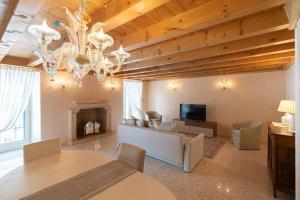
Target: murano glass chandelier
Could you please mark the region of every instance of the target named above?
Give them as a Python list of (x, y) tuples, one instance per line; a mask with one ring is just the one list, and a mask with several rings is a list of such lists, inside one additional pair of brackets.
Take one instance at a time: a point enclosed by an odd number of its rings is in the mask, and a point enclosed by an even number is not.
[(33, 25), (29, 26), (28, 31), (38, 39), (39, 49), (34, 50), (33, 54), (39, 57), (42, 61), (43, 67), (47, 74), (53, 79), (56, 75), (60, 67), (65, 67), (67, 71), (73, 73), (73, 77), (80, 87), (82, 86), (82, 80), (90, 71), (94, 71), (97, 78), (100, 81), (104, 80), (108, 74), (112, 77), (114, 73), (120, 71), (122, 65), (126, 59), (131, 55), (123, 50), (122, 46), (117, 50), (110, 53), (116, 60), (115, 64), (109, 60), (109, 55), (104, 53), (105, 49), (112, 46), (114, 42), (113, 38), (104, 32), (103, 29), (104, 24), (100, 22), (95, 23), (88, 32), (87, 24), (91, 22), (91, 18), (85, 10), (83, 3), (82, 2), (79, 10), (73, 14), (66, 8), (66, 14), (68, 25), (62, 23), (57, 21), (52, 24), (58, 27), (62, 27), (68, 35), (69, 41), (64, 43), (58, 48), (52, 51), (48, 47), (53, 40), (60, 40), (61, 36), (59, 32), (49, 27), (44, 19), (42, 25)]

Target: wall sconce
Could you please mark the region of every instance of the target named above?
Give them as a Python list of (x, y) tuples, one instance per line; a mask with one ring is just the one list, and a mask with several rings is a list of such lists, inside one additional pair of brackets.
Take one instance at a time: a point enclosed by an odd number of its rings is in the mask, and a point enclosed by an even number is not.
[(169, 84), (169, 88), (173, 91), (177, 91), (180, 87), (180, 84), (176, 82), (173, 82)]
[(109, 82), (107, 82), (107, 85), (106, 85), (108, 89), (115, 90), (118, 88), (118, 84), (112, 79), (111, 78)]
[(67, 80), (62, 78), (56, 78), (51, 80), (56, 88), (58, 88), (65, 89), (68, 84), (69, 86), (70, 81)]
[(228, 90), (231, 86), (231, 82), (223, 80), (224, 81), (218, 82), (218, 87), (223, 90)]

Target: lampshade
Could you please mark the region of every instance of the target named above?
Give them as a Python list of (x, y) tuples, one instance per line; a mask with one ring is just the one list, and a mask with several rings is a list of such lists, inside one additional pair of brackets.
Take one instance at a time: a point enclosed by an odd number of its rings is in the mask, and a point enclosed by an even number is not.
[(295, 101), (293, 100), (281, 100), (281, 101), (277, 110), (280, 112), (289, 113), (295, 113)]

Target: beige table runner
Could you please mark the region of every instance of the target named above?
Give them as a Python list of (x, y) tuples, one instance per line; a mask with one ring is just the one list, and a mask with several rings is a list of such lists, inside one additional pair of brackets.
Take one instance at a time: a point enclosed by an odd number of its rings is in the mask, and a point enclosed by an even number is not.
[(136, 170), (123, 163), (119, 161), (113, 161), (106, 164), (90, 170), (76, 176), (68, 179), (28, 196), (20, 199), (23, 200), (45, 200), (43, 199), (52, 200), (84, 200), (88, 199), (123, 179), (136, 172)]

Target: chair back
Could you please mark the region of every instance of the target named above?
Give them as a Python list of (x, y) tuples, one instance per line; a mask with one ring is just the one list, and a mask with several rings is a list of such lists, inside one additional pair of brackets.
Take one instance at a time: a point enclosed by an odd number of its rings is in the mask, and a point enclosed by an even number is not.
[(155, 111), (147, 111), (149, 112), (145, 112), (145, 117), (146, 121), (150, 121), (152, 119), (156, 119), (160, 121), (162, 120), (162, 115), (161, 115)]
[(121, 143), (118, 158), (118, 160), (137, 170), (141, 172), (143, 172), (144, 168), (145, 150), (136, 146), (129, 144), (125, 143)]
[(236, 130), (240, 130), (242, 128), (249, 128), (260, 127), (262, 126), (262, 122), (252, 120), (248, 120), (250, 121), (247, 121), (240, 123), (233, 124), (233, 129)]
[(58, 153), (61, 151), (60, 147), (60, 143), (59, 139), (48, 139), (50, 140), (46, 140), (29, 144), (23, 146), (23, 153), (24, 163), (49, 155), (53, 154)]

